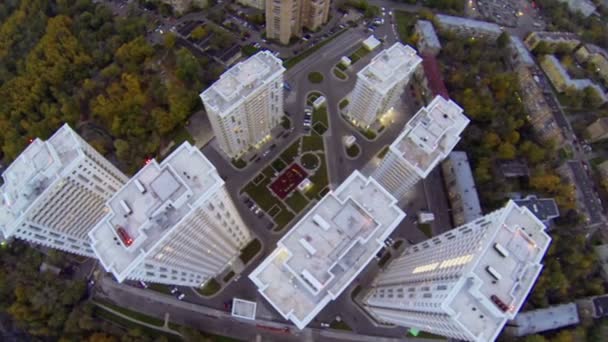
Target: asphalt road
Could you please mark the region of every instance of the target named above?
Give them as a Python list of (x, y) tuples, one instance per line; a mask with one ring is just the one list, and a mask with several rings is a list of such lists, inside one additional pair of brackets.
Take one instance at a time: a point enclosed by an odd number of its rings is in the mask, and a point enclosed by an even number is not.
[(589, 227), (603, 223), (604, 218), (603, 215), (603, 209), (602, 204), (595, 190), (595, 185), (583, 163), (580, 161), (569, 161), (568, 165), (572, 171), (578, 190), (581, 194), (578, 200), (582, 200), (587, 210), (589, 219), (588, 223)]

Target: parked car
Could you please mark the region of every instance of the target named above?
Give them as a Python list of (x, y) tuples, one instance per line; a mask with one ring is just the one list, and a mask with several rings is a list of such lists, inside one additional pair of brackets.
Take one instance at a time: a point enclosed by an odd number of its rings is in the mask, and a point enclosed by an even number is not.
[(178, 292), (178, 288), (177, 287), (173, 287), (172, 289), (171, 287), (170, 293), (172, 294), (176, 294)]
[(322, 322), (321, 325), (321, 327), (325, 328), (329, 328), (330, 326), (330, 324), (328, 323)]
[(185, 298), (185, 294), (183, 293), (179, 293), (179, 295), (177, 297), (178, 300), (183, 300)]
[(148, 286), (144, 281), (139, 281), (139, 285), (143, 288), (145, 289), (149, 287)]

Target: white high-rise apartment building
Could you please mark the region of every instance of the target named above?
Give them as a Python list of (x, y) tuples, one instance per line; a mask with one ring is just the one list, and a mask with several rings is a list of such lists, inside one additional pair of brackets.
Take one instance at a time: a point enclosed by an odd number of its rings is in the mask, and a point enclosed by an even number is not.
[(225, 269), (239, 256), (240, 250), (252, 239), (215, 168), (198, 149), (188, 143), (184, 143), (159, 164), (154, 160), (144, 167), (106, 203), (110, 212), (90, 233), (91, 243), (96, 255), (106, 270), (112, 273), (119, 282), (129, 279), (176, 285), (198, 286)]
[(200, 95), (208, 115), (211, 125), (220, 147), (229, 157), (235, 158), (247, 151), (250, 147), (270, 138), (271, 129), (278, 125), (283, 115), (283, 74), (285, 69), (282, 65), (282, 61), (274, 56), (268, 51), (261, 51), (248, 59), (237, 64), (221, 75), (219, 80)]
[(545, 225), (525, 207), (520, 207), (511, 201), (501, 209), (433, 238), (407, 248), (402, 255), (390, 262), (386, 269), (380, 272), (364, 296), (363, 303), (368, 312), (378, 321), (413, 328), (462, 340), (485, 342), (494, 341), (507, 321), (513, 319), (524, 303), (542, 269), (541, 261), (552, 240), (545, 231)]
[(14, 237), (71, 253), (95, 257), (87, 234), (105, 214), (105, 202), (129, 179), (65, 124), (47, 140), (35, 139), (27, 147), (12, 163), (2, 175), (4, 183), (0, 189), (2, 205), (0, 207), (0, 228), (5, 238)]
[(374, 57), (369, 64), (357, 73), (357, 80), (351, 96), (351, 103), (348, 108), (348, 115), (354, 124), (363, 127), (368, 127), (395, 106), (411, 77), (422, 60), (412, 47), (397, 42)]
[(463, 110), (457, 104), (450, 100), (446, 100), (441, 96), (437, 96), (427, 107), (423, 107), (408, 122), (404, 130), (390, 146), (388, 152), (378, 167), (371, 175), (394, 196), (399, 199), (420, 180), (426, 178), (436, 165), (448, 156), (460, 139), (460, 135), (469, 123), (469, 119), (463, 114)]
[(334, 191), (329, 193), (311, 210), (277, 243), (277, 247), (249, 276), (260, 292), (283, 317), (290, 320), (301, 330), (331, 301), (335, 300), (381, 249), (385, 240), (405, 216), (394, 198), (374, 180), (355, 171)]

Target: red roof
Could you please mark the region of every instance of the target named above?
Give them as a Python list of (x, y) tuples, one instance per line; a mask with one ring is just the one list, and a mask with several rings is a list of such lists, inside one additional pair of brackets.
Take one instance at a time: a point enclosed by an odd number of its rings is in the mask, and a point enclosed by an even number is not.
[(449, 94), (442, 77), (437, 59), (433, 55), (427, 54), (423, 54), (423, 60), (422, 62), (425, 74), (428, 81), (429, 87), (435, 96), (439, 95), (443, 96), (446, 100), (449, 100)]

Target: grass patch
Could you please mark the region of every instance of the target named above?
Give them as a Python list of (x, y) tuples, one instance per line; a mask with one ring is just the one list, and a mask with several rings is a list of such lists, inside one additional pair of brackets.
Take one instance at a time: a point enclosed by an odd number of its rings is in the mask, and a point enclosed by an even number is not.
[(258, 174), (253, 180), (253, 183), (257, 184), (264, 180), (265, 178), (266, 177), (262, 174)]
[(383, 267), (389, 260), (391, 256), (390, 252), (386, 252), (378, 262), (379, 267)]
[(343, 29), (327, 39), (320, 43), (306, 50), (300, 54), (296, 56), (289, 59), (282, 64), (287, 69), (291, 68), (304, 59), (308, 57), (314, 53), (322, 47), (330, 42), (334, 39), (341, 35), (343, 33), (348, 29)]
[(347, 75), (343, 72), (337, 68), (335, 68), (333, 69), (333, 73), (338, 79), (342, 80), (346, 80), (347, 79)]
[(327, 127), (329, 126), (328, 119), (328, 114), (326, 105), (321, 107), (313, 110), (312, 117), (312, 122), (314, 123), (319, 122), (323, 123), (324, 126)]
[(280, 231), (285, 228), (286, 225), (295, 217), (293, 213), (292, 213), (287, 210), (282, 210), (274, 219), (277, 225), (274, 229), (274, 231)]
[(243, 264), (247, 264), (261, 249), (261, 244), (260, 240), (256, 239), (254, 239), (245, 246), (241, 251), (240, 258), (243, 263)]
[(341, 62), (337, 64), (336, 67), (337, 68), (342, 71), (345, 71), (349, 68), (343, 64)]
[(277, 172), (281, 172), (287, 165), (279, 158), (278, 158), (274, 160), (271, 165)]
[(288, 129), (291, 127), (291, 121), (287, 116), (283, 116), (281, 120), (281, 126), (285, 129), (287, 130)]
[(330, 323), (330, 328), (335, 329), (343, 330), (348, 331), (352, 331), (352, 328), (342, 320), (340, 321), (335, 320)]
[(377, 134), (373, 131), (370, 129), (361, 129), (360, 127), (359, 132), (362, 134), (368, 139), (370, 140), (374, 140), (377, 136)]
[(319, 167), (314, 175), (309, 178), (313, 184), (312, 183), (311, 190), (307, 191), (306, 196), (310, 199), (318, 199), (322, 198), (324, 189), (326, 189), (329, 183), (327, 171), (327, 167), (325, 159), (324, 154), (319, 154), (320, 163)]
[(284, 200), (291, 209), (297, 213), (301, 212), (308, 204), (309, 202), (301, 193), (297, 191), (293, 191), (290, 195), (289, 197)]
[(225, 275), (223, 279), (224, 284), (225, 283), (229, 281), (234, 277), (235, 273), (232, 271), (231, 271)]
[(357, 144), (353, 144), (348, 148), (346, 150), (347, 155), (352, 158), (359, 156), (360, 152), (360, 148)]
[(318, 166), (320, 161), (318, 156), (312, 153), (306, 153), (302, 155), (300, 159), (300, 163), (306, 168), (310, 170), (314, 169)]
[(290, 165), (295, 159), (297, 155), (300, 142), (300, 139), (298, 138), (286, 149), (281, 153), (280, 158), (285, 162)]
[(430, 224), (426, 223), (420, 223), (422, 224), (418, 224), (418, 228), (429, 238), (433, 237), (432, 236), (432, 229)]
[(221, 289), (221, 285), (213, 278), (211, 278), (205, 285), (203, 288), (197, 288), (196, 291), (200, 294), (204, 296), (210, 296), (215, 294)]
[(162, 336), (166, 337), (168, 341), (173, 342), (179, 342), (183, 341), (178, 335), (169, 333), (148, 327), (129, 320), (115, 314), (99, 306), (94, 309), (94, 316), (110, 323), (121, 327), (126, 330), (137, 329), (141, 331), (146, 335), (152, 338), (154, 338)]
[(429, 339), (445, 340), (446, 338), (446, 337), (438, 335), (437, 335), (423, 331), (420, 331), (416, 337), (418, 338)]
[(389, 146), (388, 145), (384, 147), (377, 155), (378, 158), (383, 159), (386, 154), (387, 154), (389, 150)]
[(251, 56), (255, 54), (261, 50), (257, 48), (256, 48), (252, 45), (246, 45), (241, 48), (242, 54), (246, 56)]
[(274, 168), (273, 170), (271, 166), (267, 166), (262, 172), (264, 176), (270, 180), (273, 176), (274, 178), (275, 173)]
[(327, 127), (326, 127), (321, 123), (319, 122), (315, 124), (314, 123), (313, 128), (318, 135), (322, 135), (327, 131)]
[(349, 101), (347, 99), (343, 99), (339, 104), (339, 109), (344, 109), (347, 105), (348, 107)]
[(315, 134), (311, 135), (302, 137), (302, 152), (324, 150), (324, 144), (322, 136)]
[(351, 64), (354, 64), (359, 60), (371, 52), (371, 51), (364, 47), (365, 46), (360, 46), (356, 51), (352, 53), (349, 57), (351, 60)]
[(401, 41), (410, 45), (414, 43), (412, 38), (413, 34), (414, 26), (417, 20), (418, 19), (416, 15), (407, 12), (401, 11), (394, 11), (394, 17), (395, 19), (397, 32)]
[(396, 241), (395, 241), (392, 247), (395, 249), (397, 249), (403, 244), (403, 240), (398, 240)]
[(170, 286), (162, 284), (152, 283), (150, 283), (148, 287), (151, 290), (165, 294), (170, 295), (171, 295), (170, 288)]
[(307, 105), (312, 106), (315, 100), (316, 101), (321, 95), (321, 93), (317, 92), (312, 92), (308, 95), (307, 100)]
[(277, 215), (281, 210), (281, 207), (279, 205), (275, 205), (267, 212), (269, 216), (273, 217)]
[(324, 79), (324, 75), (319, 72), (312, 72), (308, 74), (308, 80), (312, 83), (316, 84), (321, 83)]
[(93, 300), (99, 304), (101, 304), (114, 310), (124, 315), (142, 322), (152, 325), (160, 327), (164, 326), (164, 320), (149, 316), (139, 312), (130, 310), (117, 305), (110, 302), (106, 300), (98, 299)]
[(232, 159), (231, 163), (237, 168), (239, 169), (243, 169), (248, 164), (241, 158), (237, 159)]

